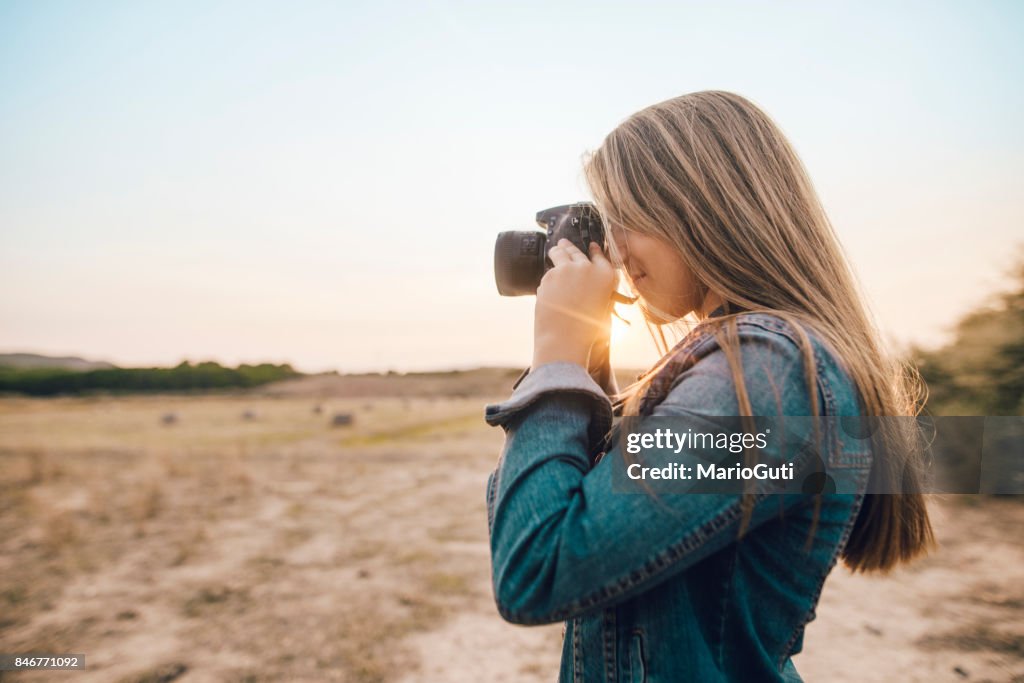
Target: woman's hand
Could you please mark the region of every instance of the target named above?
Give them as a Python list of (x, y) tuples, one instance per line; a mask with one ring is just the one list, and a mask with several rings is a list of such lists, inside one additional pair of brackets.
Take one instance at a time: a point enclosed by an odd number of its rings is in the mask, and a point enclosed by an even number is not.
[(543, 277), (537, 291), (535, 318), (533, 369), (554, 361), (568, 361), (587, 367), (590, 348), (604, 326), (610, 323), (612, 296), (616, 283), (616, 270), (596, 243), (589, 243), (590, 259), (568, 240), (563, 239), (548, 251), (548, 255), (554, 265)]

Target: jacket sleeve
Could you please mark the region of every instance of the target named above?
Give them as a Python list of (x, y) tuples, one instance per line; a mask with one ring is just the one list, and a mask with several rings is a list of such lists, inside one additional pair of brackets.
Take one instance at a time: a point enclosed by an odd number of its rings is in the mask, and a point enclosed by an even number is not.
[(588, 425), (588, 431), (591, 441), (598, 441), (612, 425), (612, 406), (607, 390), (599, 385), (581, 365), (567, 362), (555, 362), (542, 365), (536, 369), (529, 369), (520, 377), (510, 398), (501, 403), (488, 405), (485, 410), (485, 419), (489, 425), (508, 427), (517, 416), (527, 411), (546, 394), (554, 392), (583, 397), (592, 410), (593, 419)]
[[(579, 396), (586, 402), (585, 408), (591, 416), (587, 424), (586, 435), (588, 456), (593, 444), (599, 443), (613, 422), (611, 402), (605, 389), (598, 384), (582, 366), (566, 362), (552, 362), (536, 368), (527, 368), (514, 383), (512, 395), (504, 402), (488, 405), (485, 410), (485, 420), (490, 425), (504, 427), (507, 437), (510, 428), (518, 416), (530, 411), (545, 394), (558, 393), (564, 396)], [(489, 475), (487, 486), (488, 528), (492, 527), (497, 478), (501, 466)]]
[[(494, 597), (505, 620), (528, 625), (560, 621), (622, 601), (670, 578), (735, 540), (742, 513), (740, 494), (676, 494), (657, 498), (612, 490), (614, 463), (622, 463), (617, 446), (591, 469), (588, 456), (594, 442), (591, 435), (606, 427), (607, 413), (596, 392), (583, 381), (590, 378), (581, 366), (537, 369), (547, 389), (511, 401), (516, 410), (496, 410), (488, 418), (506, 429), (506, 442), (496, 471), (490, 477), (487, 496)], [(776, 416), (785, 405), (787, 415), (811, 415), (799, 349), (781, 334), (741, 339), (741, 364), (755, 415)], [(683, 416), (695, 419), (739, 414), (736, 390), (724, 352), (716, 348), (679, 376), (666, 399), (654, 409), (653, 416)], [(747, 531), (780, 514), (780, 501), (757, 496)], [(643, 460), (684, 462), (697, 459), (701, 452), (645, 451)], [(795, 505), (806, 499), (800, 495), (772, 495), (781, 500), (781, 507)]]

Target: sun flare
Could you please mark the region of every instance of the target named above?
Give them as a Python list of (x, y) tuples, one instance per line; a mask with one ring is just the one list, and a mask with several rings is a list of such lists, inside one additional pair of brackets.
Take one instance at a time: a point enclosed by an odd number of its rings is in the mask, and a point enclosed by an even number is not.
[(622, 340), (630, 330), (630, 326), (627, 322), (616, 316), (612, 316), (611, 331), (610, 339), (613, 344)]

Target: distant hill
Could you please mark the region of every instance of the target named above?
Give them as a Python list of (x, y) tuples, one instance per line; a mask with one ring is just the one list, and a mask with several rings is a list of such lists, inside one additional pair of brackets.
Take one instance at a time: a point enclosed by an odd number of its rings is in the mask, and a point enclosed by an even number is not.
[[(267, 384), (251, 390), (254, 394), (272, 396), (309, 396), (321, 398), (434, 396), (439, 397), (472, 397), (485, 396), (489, 398), (507, 397), (511, 393), (513, 384), (524, 368), (481, 367), (476, 369), (428, 372), (343, 374), (337, 373), (324, 373), (294, 378)], [(620, 388), (624, 388), (637, 378), (637, 370), (620, 370), (615, 371)]]
[(472, 370), (444, 371), (415, 373), (370, 373), (352, 374), (324, 373), (280, 381), (254, 389), (252, 393), (270, 396), (310, 396), (323, 398), (348, 397), (400, 397), (423, 396), (448, 397), (489, 396), (510, 392), (512, 385), (523, 369), (499, 368), (481, 368)]
[(111, 363), (103, 361), (90, 361), (77, 357), (59, 357), (30, 353), (0, 353), (0, 367), (8, 367), (21, 370), (30, 369), (60, 369), (81, 372), (102, 369), (112, 369), (118, 367)]

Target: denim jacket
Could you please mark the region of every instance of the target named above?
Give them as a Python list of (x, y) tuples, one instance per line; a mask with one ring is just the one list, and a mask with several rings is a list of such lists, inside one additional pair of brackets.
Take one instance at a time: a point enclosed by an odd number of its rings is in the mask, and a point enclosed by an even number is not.
[[(807, 492), (756, 496), (745, 534), (737, 541), (741, 512), (739, 493), (693, 493), (661, 498), (613, 491), (613, 457), (592, 458), (615, 421), (610, 400), (582, 366), (557, 361), (531, 370), (518, 384), (507, 401), (485, 407), (487, 423), (502, 426), (507, 438), (497, 467), (487, 482), (487, 503), (494, 594), (499, 612), (509, 622), (529, 625), (565, 621), (560, 681), (652, 682), (711, 681), (800, 681), (790, 657), (801, 650), (805, 624), (811, 620), (822, 586), (847, 541), (863, 499), (871, 463), (870, 447), (844, 433), (825, 440), (819, 458), (853, 476), (854, 490), (817, 496)], [(813, 415), (807, 379), (795, 332), (781, 318), (763, 313), (745, 313), (737, 317), (744, 379), (754, 415)], [(640, 416), (740, 415), (735, 387), (725, 353), (701, 323), (671, 351), (673, 359), (654, 379), (641, 407)], [(805, 326), (814, 350), (818, 412), (822, 415), (860, 416), (862, 404), (854, 384), (822, 340)], [(815, 533), (809, 537), (817, 498), (821, 500)]]

